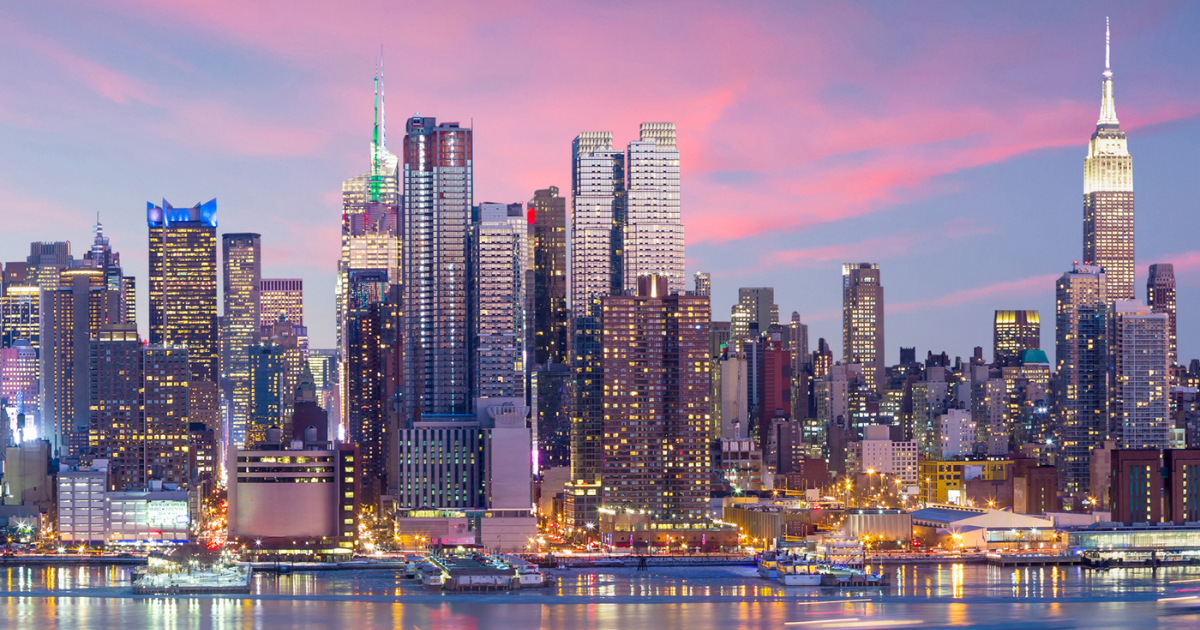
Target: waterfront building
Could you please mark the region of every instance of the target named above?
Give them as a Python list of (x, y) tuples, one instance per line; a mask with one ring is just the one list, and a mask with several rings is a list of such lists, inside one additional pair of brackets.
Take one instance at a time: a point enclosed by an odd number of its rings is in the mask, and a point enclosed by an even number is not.
[(558, 187), (551, 186), (546, 189), (537, 190), (528, 205), (529, 221), (532, 225), (532, 245), (534, 260), (534, 280), (532, 289), (534, 345), (533, 361), (538, 366), (543, 367), (553, 364), (567, 365), (568, 318), (567, 301), (567, 229), (566, 199), (560, 196)]
[(1059, 424), (1059, 439), (1063, 489), (1072, 494), (1087, 492), (1090, 480), (1090, 451), (1108, 437), (1108, 343), (1107, 306), (1110, 299), (1105, 271), (1098, 266), (1076, 264), (1072, 271), (1066, 273), (1056, 282), (1056, 342), (1055, 409)]
[(866, 388), (877, 392), (883, 384), (885, 375), (884, 311), (884, 292), (881, 282), (879, 265), (875, 263), (848, 263), (843, 265), (842, 273), (843, 287), (843, 363), (862, 365)]
[(187, 346), (191, 368), (189, 392), (189, 418), (220, 430), (218, 385), (219, 365), (217, 298), (217, 205), (215, 199), (189, 208), (175, 208), (164, 199), (161, 206), (147, 202), (147, 218), (149, 229), (149, 321), (150, 345)]
[(1097, 266), (1105, 271), (1105, 294), (1108, 305), (1117, 300), (1134, 300), (1135, 269), (1134, 264), (1134, 194), (1132, 180), (1132, 159), (1128, 151), (1126, 135), (1120, 128), (1116, 112), (1109, 55), (1108, 33), (1106, 29), (1105, 69), (1103, 73), (1101, 110), (1096, 129), (1089, 141), (1084, 174), (1084, 235), (1083, 264)]
[(415, 116), (407, 121), (403, 160), (403, 251), (402, 280), (404, 324), (404, 411), (407, 418), (420, 414), (466, 414), (470, 409), (469, 306), (467, 262), (469, 225), (473, 200), (473, 131), (454, 122), (438, 124), (434, 118)]
[(1168, 347), (1169, 331), (1169, 316), (1165, 313), (1153, 313), (1137, 300), (1116, 300), (1112, 305), (1109, 347), (1111, 356), (1112, 376), (1110, 382), (1110, 432), (1122, 449), (1160, 449), (1169, 447), (1170, 431), (1169, 418), (1170, 360)]
[(1173, 264), (1169, 263), (1157, 263), (1149, 266), (1146, 303), (1153, 313), (1164, 313), (1168, 315), (1168, 350), (1170, 358), (1170, 365), (1174, 366), (1178, 363), (1177, 348), (1177, 338), (1176, 287)]
[(642, 276), (636, 295), (604, 297), (602, 326), (603, 380), (602, 476), (604, 505), (646, 510), (660, 519), (686, 521), (706, 518), (710, 461), (707, 432), (710, 421), (708, 339), (709, 306), (707, 297), (669, 294), (669, 279), (661, 276)]
[(894, 480), (899, 480), (901, 488), (905, 493), (916, 494), (918, 482), (918, 455), (916, 440), (894, 440), (890, 425), (871, 425), (864, 428), (863, 440), (852, 442), (853, 460), (857, 464), (851, 474), (862, 473), (888, 475)]
[(999, 366), (1015, 364), (1024, 350), (1040, 350), (1040, 318), (1037, 310), (997, 310), (994, 317), (993, 332), (993, 362)]
[(304, 428), (297, 435), (289, 436), (286, 446), (275, 443), (247, 449), (229, 449), (227, 467), (230, 472), (228, 490), (228, 536), (230, 540), (248, 543), (251, 549), (294, 548), (317, 554), (334, 552), (339, 549), (348, 554), (357, 539), (360, 510), (357, 483), (360, 473), (357, 448), (348, 444), (304, 439)]
[(223, 286), (223, 311), (221, 337), (221, 367), (222, 387), (228, 407), (230, 442), (239, 446), (244, 444), (245, 430), (249, 417), (250, 391), (249, 348), (260, 341), (261, 236), (253, 233), (227, 233), (222, 236)]

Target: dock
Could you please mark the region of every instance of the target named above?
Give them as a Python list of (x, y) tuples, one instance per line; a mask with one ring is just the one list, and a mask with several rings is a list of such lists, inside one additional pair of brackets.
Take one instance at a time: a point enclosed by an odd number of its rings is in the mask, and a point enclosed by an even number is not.
[(988, 565), (1007, 567), (1011, 566), (1015, 567), (1056, 566), (1068, 566), (1080, 564), (1081, 560), (1079, 556), (1073, 554), (1069, 555), (1031, 553), (1027, 554), (1015, 553), (1004, 554), (996, 553), (988, 553), (987, 558)]

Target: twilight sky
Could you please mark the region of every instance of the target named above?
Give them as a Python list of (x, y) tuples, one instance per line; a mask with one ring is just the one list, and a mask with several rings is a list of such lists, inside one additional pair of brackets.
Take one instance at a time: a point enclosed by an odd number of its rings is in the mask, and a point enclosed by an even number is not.
[[(714, 319), (727, 319), (738, 286), (774, 286), (783, 320), (794, 310), (840, 354), (840, 264), (849, 261), (879, 261), (886, 293), (887, 361), (895, 362), (901, 345), (965, 356), (978, 344), (990, 355), (992, 310), (1034, 308), (1043, 312), (1043, 347), (1053, 350), (1054, 279), (1082, 255), (1082, 159), (1099, 111), (1105, 15), (1113, 19), (1113, 67), (1118, 117), (1130, 138), (1137, 203), (1138, 296), (1143, 299), (1146, 265), (1173, 261), (1179, 281), (1180, 361), (1200, 355), (1200, 247), (1196, 241), (1200, 154), (1200, 2), (890, 2), (541, 2), (517, 0), (436, 3), (197, 0), (0, 4), (0, 260), (22, 260), (33, 240), (70, 240), (77, 256), (87, 249), (96, 212), (131, 273), (146, 278), (145, 202), (167, 199), (179, 207), (217, 197), (220, 232), (260, 232), (264, 243), (264, 277), (303, 277), (312, 347), (333, 346), (333, 285), (339, 247), (340, 181), (368, 170), (374, 59), (385, 48), (390, 143), (398, 149), (405, 117), (416, 113), (475, 126), (475, 201), (527, 201), (535, 189), (554, 184), (569, 192), (570, 142), (580, 131), (610, 130), (623, 148), (643, 121), (674, 121), (679, 129), (689, 269), (713, 272)], [(146, 283), (142, 280), (138, 319), (145, 327)]]

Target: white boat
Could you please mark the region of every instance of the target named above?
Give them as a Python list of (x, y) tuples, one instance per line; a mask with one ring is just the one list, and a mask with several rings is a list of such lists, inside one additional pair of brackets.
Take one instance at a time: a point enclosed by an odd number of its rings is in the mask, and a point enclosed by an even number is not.
[(777, 568), (777, 579), (783, 586), (820, 586), (826, 574), (819, 565), (808, 563), (780, 563)]
[(427, 588), (434, 589), (441, 589), (443, 586), (443, 574), (441, 568), (430, 565), (421, 567), (417, 573), (419, 582)]
[(789, 560), (787, 554), (766, 552), (760, 557), (757, 563), (757, 571), (759, 575), (765, 579), (777, 579), (778, 573), (777, 568), (780, 562)]

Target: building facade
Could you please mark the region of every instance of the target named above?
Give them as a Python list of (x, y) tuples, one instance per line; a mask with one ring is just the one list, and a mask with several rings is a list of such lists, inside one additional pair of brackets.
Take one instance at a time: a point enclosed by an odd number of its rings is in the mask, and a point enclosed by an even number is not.
[(244, 444), (245, 429), (249, 414), (250, 391), (249, 348), (260, 341), (261, 236), (253, 233), (227, 233), (222, 236), (223, 286), (223, 313), (221, 335), (221, 384), (227, 400), (231, 443), (240, 446)]
[(147, 202), (147, 217), (149, 229), (149, 294), (150, 314), (149, 319), (150, 345), (187, 346), (191, 365), (189, 417), (217, 430), (220, 424), (218, 385), (219, 365), (217, 298), (217, 205), (215, 199), (189, 208), (174, 208), (164, 198), (161, 207)]
[(1055, 407), (1059, 422), (1060, 470), (1063, 488), (1071, 494), (1086, 492), (1090, 483), (1090, 451), (1108, 437), (1108, 331), (1107, 324), (1108, 284), (1104, 270), (1097, 266), (1076, 264), (1073, 270), (1064, 274), (1056, 283), (1056, 346)]
[(1147, 291), (1146, 304), (1153, 313), (1163, 313), (1168, 315), (1168, 351), (1172, 367), (1178, 363), (1177, 348), (1176, 302), (1176, 285), (1173, 267), (1171, 263), (1150, 264), (1147, 285)]
[(1112, 306), (1109, 346), (1112, 370), (1110, 394), (1110, 432), (1122, 449), (1163, 449), (1169, 446), (1170, 417), (1169, 412), (1170, 372), (1169, 341), (1169, 316), (1165, 313), (1153, 313), (1137, 300), (1117, 300)]
[(701, 520), (708, 514), (708, 490), (711, 461), (708, 449), (708, 429), (710, 420), (708, 340), (709, 302), (705, 296), (669, 295), (670, 285), (666, 277), (642, 276), (637, 295), (607, 297), (603, 301), (603, 453), (602, 468), (603, 500), (606, 505), (642, 509), (664, 520)]
[(842, 277), (843, 285), (843, 362), (847, 364), (858, 364), (863, 366), (863, 373), (868, 389), (877, 392), (884, 380), (885, 361), (884, 324), (884, 292), (881, 283), (879, 264), (875, 263), (848, 263), (843, 265)]
[(469, 316), (467, 263), (469, 226), (473, 197), (473, 131), (454, 122), (438, 124), (433, 117), (415, 117), (408, 119), (403, 154), (403, 299), (405, 354), (404, 406), (407, 417), (420, 413), (445, 414), (468, 413), (470, 404)]
[(1040, 350), (1040, 318), (1037, 310), (996, 310), (994, 318), (993, 335), (994, 363), (998, 365), (1015, 365), (1024, 350)]
[(684, 257), (684, 228), (680, 216), (680, 159), (674, 123), (641, 123), (639, 140), (629, 143), (626, 155), (626, 197), (622, 239), (623, 287), (626, 294), (635, 294), (641, 276), (653, 274), (667, 277), (670, 293), (680, 293), (685, 290)]

